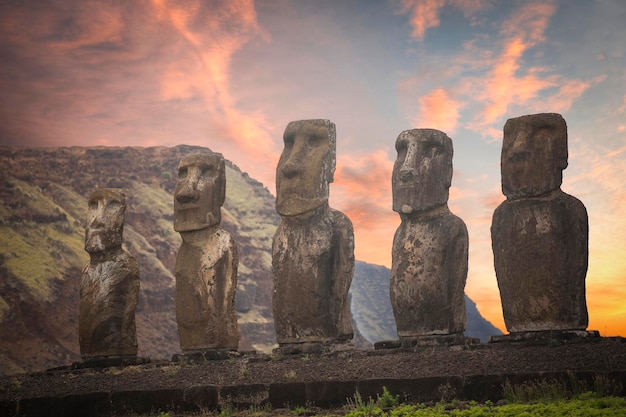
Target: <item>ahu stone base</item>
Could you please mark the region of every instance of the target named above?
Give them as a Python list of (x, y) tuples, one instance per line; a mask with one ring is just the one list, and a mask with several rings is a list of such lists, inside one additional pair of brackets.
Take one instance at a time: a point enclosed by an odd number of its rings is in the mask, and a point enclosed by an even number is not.
[(116, 356), (103, 356), (83, 357), (81, 362), (72, 363), (71, 368), (72, 369), (101, 368), (117, 367), (134, 366), (146, 364), (152, 361), (148, 358), (141, 358), (134, 355), (118, 355)]
[(246, 354), (255, 354), (255, 351), (249, 352), (242, 352), (232, 349), (208, 349), (202, 350), (186, 351), (180, 354), (174, 354), (172, 357), (172, 362), (181, 362), (185, 363), (192, 362), (196, 363), (200, 362), (226, 360), (240, 357)]
[(325, 342), (315, 342), (293, 343), (289, 343), (283, 344), (272, 350), (272, 354), (281, 356), (284, 355), (313, 354), (335, 353), (355, 350), (355, 345), (350, 341), (329, 341)]
[(393, 349), (412, 350), (416, 348), (425, 347), (441, 347), (479, 345), (481, 340), (477, 338), (467, 337), (462, 334), (452, 334), (450, 335), (428, 335), (412, 337), (402, 337), (398, 340), (384, 341), (376, 342), (374, 345), (374, 350)]
[(514, 332), (504, 335), (495, 335), (490, 337), (488, 343), (501, 343), (524, 342), (533, 342), (542, 344), (557, 343), (566, 343), (592, 339), (599, 339), (600, 335), (599, 331), (593, 330), (547, 330), (543, 331)]

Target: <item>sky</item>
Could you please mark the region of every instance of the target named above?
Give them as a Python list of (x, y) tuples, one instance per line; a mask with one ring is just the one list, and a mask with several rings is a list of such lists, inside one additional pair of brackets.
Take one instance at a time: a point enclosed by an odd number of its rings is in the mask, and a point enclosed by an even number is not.
[(469, 267), (466, 291), (486, 318), (505, 332), (491, 248), (490, 228), (493, 211), (504, 199), (500, 183), (500, 158), (503, 125), (508, 118), (549, 111), (562, 114), (568, 124), (569, 162), (561, 189), (583, 201), (589, 214), (589, 266), (586, 285), (591, 330), (599, 330), (602, 335), (626, 335), (626, 100), (626, 2), (619, 0), (340, 0), (37, 0), (4, 0), (0, 2), (0, 146), (174, 146), (182, 144), (207, 146), (230, 160), (274, 193), (276, 164), (282, 149), (282, 133), (291, 120), (329, 118), (337, 126), (337, 169), (331, 189), (331, 206), (346, 213), (354, 224), (356, 259), (390, 267), (393, 235), (401, 220), (391, 208), (391, 170), (396, 157), (395, 140), (402, 130), (432, 127), (445, 132), (454, 141), (454, 170), (449, 208), (466, 222), (470, 236)]

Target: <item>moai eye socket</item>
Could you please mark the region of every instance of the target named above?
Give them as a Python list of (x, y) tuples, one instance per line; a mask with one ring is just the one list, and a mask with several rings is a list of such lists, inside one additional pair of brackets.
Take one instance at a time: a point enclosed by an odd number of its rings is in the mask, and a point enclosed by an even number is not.
[(529, 152), (525, 151), (518, 151), (513, 153), (510, 157), (511, 161), (519, 163), (524, 162), (528, 159), (530, 155)]
[(294, 143), (295, 137), (293, 134), (288, 134), (283, 137), (284, 142), (284, 147), (286, 148), (290, 148), (292, 147)]
[(442, 145), (438, 144), (430, 144), (428, 148), (426, 154), (429, 158), (434, 158), (442, 154), (443, 153), (443, 149)]
[(180, 169), (179, 167), (178, 174), (179, 178), (182, 179), (186, 178), (188, 174), (188, 168), (186, 167), (181, 167)]
[(312, 148), (318, 147), (319, 146), (323, 143), (325, 138), (321, 136), (317, 135), (310, 135), (307, 140), (307, 145)]
[(406, 150), (408, 145), (408, 141), (405, 137), (401, 137), (397, 139), (395, 146), (398, 155), (406, 153)]
[(216, 167), (213, 165), (203, 165), (200, 170), (200, 175), (201, 177), (210, 178), (214, 178), (218, 175), (218, 171)]
[(111, 209), (116, 210), (122, 207), (122, 204), (118, 201), (117, 201), (113, 200), (115, 201), (110, 201), (107, 205), (108, 208)]

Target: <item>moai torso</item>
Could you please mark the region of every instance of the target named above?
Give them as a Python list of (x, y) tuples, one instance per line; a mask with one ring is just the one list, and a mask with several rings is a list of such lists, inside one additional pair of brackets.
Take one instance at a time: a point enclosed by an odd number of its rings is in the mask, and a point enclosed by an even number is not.
[(238, 349), (239, 335), (235, 302), (238, 260), (237, 247), (231, 235), (219, 227), (221, 219), (221, 208), (225, 198), (225, 170), (223, 158), (218, 154), (195, 154), (182, 158), (179, 167), (179, 178), (175, 191), (175, 210), (174, 227), (181, 235), (183, 242), (179, 250), (175, 266), (176, 288), (176, 315), (181, 347), (184, 352), (190, 351), (216, 349)]
[(353, 250), (354, 246), (352, 224), (344, 214), (336, 210), (328, 209), (315, 218), (304, 221), (296, 221), (283, 220), (274, 237), (273, 244), (274, 299), (274, 315), (276, 331), (280, 343), (289, 343), (352, 339), (353, 335), (349, 303), (347, 297), (353, 274), (354, 264)]
[(399, 337), (411, 337), (423, 335), (452, 334), (464, 333), (466, 322), (464, 295), (465, 278), (467, 274), (468, 237), (465, 223), (445, 207), (432, 213), (420, 216), (416, 219), (403, 221), (397, 230), (394, 238), (392, 254), (392, 283), (390, 291)]
[(273, 239), (272, 259), (274, 283), (273, 308), (277, 339), (279, 344), (311, 342), (342, 341), (352, 339), (353, 335), (348, 294), (354, 271), (354, 241), (352, 224), (344, 214), (328, 207), (328, 184), (332, 181), (335, 159), (335, 125), (326, 120), (306, 120), (291, 123), (287, 126), (284, 137), (285, 147), (277, 168), (277, 210), (283, 219)]
[(502, 187), (507, 199), (495, 210), (491, 230), (495, 269), (501, 296), (505, 322), (509, 332), (556, 330), (586, 330), (588, 321), (585, 292), (585, 280), (588, 258), (588, 221), (585, 207), (578, 199), (561, 191), (562, 171), (567, 165), (567, 131), (565, 122), (559, 114), (537, 114), (508, 120), (505, 126), (502, 156)]
[(466, 226), (460, 218), (451, 213), (447, 206), (448, 192), (452, 176), (452, 141), (442, 132), (430, 129), (416, 129), (400, 133), (396, 145), (398, 155), (392, 176), (393, 208), (400, 213), (402, 222), (395, 234), (393, 243), (390, 293), (398, 334), (401, 338), (434, 335), (460, 334), (464, 332), (466, 323), (464, 292), (468, 268), (468, 236)]
[(127, 356), (137, 356), (137, 343), (135, 319), (135, 312), (138, 300), (140, 282), (138, 265), (135, 259), (121, 247), (125, 208), (125, 197), (121, 190), (113, 189), (98, 189), (90, 195), (85, 244), (85, 249), (90, 255), (90, 261), (84, 268), (81, 276), (79, 316), (79, 341), (81, 356), (85, 358)]

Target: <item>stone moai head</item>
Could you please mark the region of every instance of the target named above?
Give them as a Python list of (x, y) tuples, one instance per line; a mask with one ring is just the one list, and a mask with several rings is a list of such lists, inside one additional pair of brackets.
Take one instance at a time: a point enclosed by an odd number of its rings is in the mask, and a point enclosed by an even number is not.
[(284, 142), (284, 149), (278, 162), (276, 174), (276, 187), (277, 195), (276, 210), (282, 216), (297, 216), (314, 210), (328, 201), (329, 195), (329, 183), (333, 181), (336, 157), (336, 131), (335, 124), (328, 120), (319, 119), (291, 121), (286, 127), (283, 138)]
[(126, 206), (126, 199), (125, 195), (121, 189), (109, 188), (101, 188), (92, 192), (88, 202), (87, 225), (85, 231), (85, 251), (91, 254), (103, 252), (119, 247), (121, 247)]
[(508, 119), (504, 127), (504, 135), (501, 158), (502, 192), (509, 199), (538, 196), (560, 188), (562, 181), (562, 171), (568, 166), (567, 131), (566, 123), (561, 115), (552, 113), (529, 115)]
[(394, 164), (392, 178), (393, 210), (399, 213), (404, 214), (428, 210), (445, 204), (448, 200), (453, 171), (452, 165), (453, 151), (452, 140), (443, 132), (432, 129), (414, 129), (401, 132), (396, 141), (397, 158)]
[(221, 154), (214, 153), (191, 154), (182, 158), (178, 168), (178, 179), (174, 192), (174, 229), (178, 232), (183, 232), (204, 229), (221, 223), (221, 207), (225, 201), (225, 190), (226, 184), (224, 159)]

